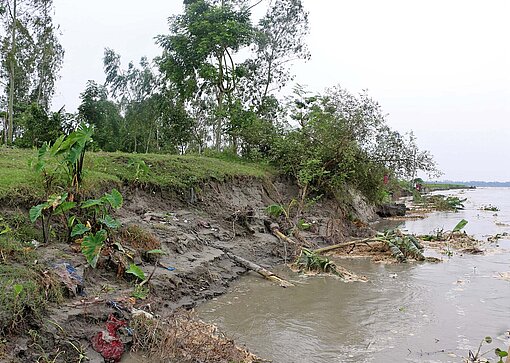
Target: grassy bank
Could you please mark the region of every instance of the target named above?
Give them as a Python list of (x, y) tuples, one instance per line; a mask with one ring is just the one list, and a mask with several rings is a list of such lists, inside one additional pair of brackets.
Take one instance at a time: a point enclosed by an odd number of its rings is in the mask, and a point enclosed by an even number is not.
[[(84, 187), (85, 191), (93, 191), (106, 184), (128, 184), (149, 186), (165, 190), (181, 190), (208, 181), (222, 181), (238, 177), (247, 177), (262, 178), (268, 176), (273, 172), (269, 167), (257, 164), (243, 162), (236, 160), (226, 160), (210, 157), (188, 155), (184, 156), (153, 154), (143, 154), (88, 152), (85, 158), (85, 180)], [(35, 200), (43, 196), (42, 178), (33, 169), (30, 165), (30, 161), (35, 159), (37, 155), (36, 150), (8, 149), (0, 149), (0, 201), (21, 199), (26, 200)]]
[(427, 191), (436, 191), (445, 190), (464, 189), (472, 189), (473, 187), (467, 185), (461, 184), (441, 183), (424, 183), (423, 186)]

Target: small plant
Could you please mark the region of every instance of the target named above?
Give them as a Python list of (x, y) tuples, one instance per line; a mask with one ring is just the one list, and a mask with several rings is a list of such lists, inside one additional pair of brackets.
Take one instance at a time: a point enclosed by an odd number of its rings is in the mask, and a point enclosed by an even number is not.
[(131, 296), (135, 298), (140, 300), (144, 300), (148, 297), (150, 290), (151, 289), (147, 286), (145, 286), (138, 284), (136, 284), (132, 293)]
[(315, 252), (305, 248), (302, 248), (301, 253), (297, 260), (294, 264), (301, 270), (315, 272), (321, 272), (337, 274), (337, 272), (335, 264), (327, 258), (322, 256)]
[[(468, 362), (481, 362), (481, 358), (486, 355), (490, 352), (493, 350), (491, 349), (483, 353), (481, 353), (481, 349), (484, 344), (490, 344), (494, 341), (493, 340), (490, 336), (487, 336), (481, 341), (476, 352), (469, 351), (468, 356)], [(508, 356), (508, 352), (500, 349), (501, 348), (497, 348), (493, 351), (498, 359), (497, 363), (504, 363), (502, 359)]]
[(130, 158), (128, 164), (129, 167), (134, 169), (135, 180), (139, 182), (139, 179), (144, 177), (147, 176), (150, 170), (149, 166), (145, 163), (145, 161), (139, 158)]
[(129, 269), (128, 268), (125, 272), (128, 274), (130, 274), (136, 277), (141, 281), (145, 281), (146, 277), (145, 278), (145, 274), (142, 269), (135, 264), (133, 263), (131, 263)]
[(76, 130), (67, 136), (63, 135), (58, 138), (53, 144), (46, 143), (39, 149), (38, 154), (37, 161), (34, 166), (35, 170), (40, 173), (43, 177), (47, 194), (51, 192), (55, 180), (60, 170), (64, 171), (67, 177), (67, 187), (74, 188), (77, 193), (83, 179), (83, 167), (85, 154), (87, 147), (91, 142), (94, 131), (93, 126), (88, 126), (82, 122)]
[(47, 243), (49, 242), (51, 223), (52, 216), (57, 215), (63, 215), (71, 209), (76, 205), (76, 203), (67, 201), (68, 193), (64, 193), (59, 195), (55, 194), (48, 197), (47, 201), (41, 204), (35, 206), (30, 209), (29, 213), (30, 221), (34, 224), (40, 217), (42, 220), (42, 229), (44, 242)]
[(304, 230), (302, 231), (309, 230), (311, 228), (311, 224), (310, 223), (306, 223), (303, 219), (300, 219), (297, 224), (297, 228), (300, 230)]

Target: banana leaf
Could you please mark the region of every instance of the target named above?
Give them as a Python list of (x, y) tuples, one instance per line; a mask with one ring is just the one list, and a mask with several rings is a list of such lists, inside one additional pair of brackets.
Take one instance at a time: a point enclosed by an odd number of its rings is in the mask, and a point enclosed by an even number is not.
[(387, 240), (385, 241), (389, 248), (392, 255), (400, 262), (406, 262), (406, 259), (404, 255), (397, 245), (390, 240)]

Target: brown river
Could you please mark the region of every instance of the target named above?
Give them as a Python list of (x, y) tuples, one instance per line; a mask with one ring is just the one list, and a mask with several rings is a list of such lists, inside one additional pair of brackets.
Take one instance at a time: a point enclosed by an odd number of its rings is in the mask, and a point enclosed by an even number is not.
[[(442, 257), (443, 263), (376, 264), (364, 259), (338, 261), (342, 266), (368, 278), (368, 282), (345, 283), (335, 277), (307, 277), (293, 273), (283, 266), (278, 272), (295, 283), (296, 287), (284, 289), (273, 285), (255, 275), (250, 274), (236, 283), (230, 292), (199, 307), (197, 312), (203, 320), (216, 324), (222, 331), (260, 356), (278, 363), (379, 362), (463, 362), (470, 350), (476, 351), (481, 340), (490, 335), (494, 342), (482, 346), (482, 352), (488, 351), (484, 358), (491, 362), (498, 362), (494, 352), (495, 348), (507, 349), (510, 343), (510, 281), (501, 278), (510, 272), (510, 239), (506, 237), (488, 246), (486, 255), (438, 255), (431, 251), (425, 251), (425, 255)], [(488, 236), (510, 231), (510, 188), (481, 188), (474, 190), (447, 192), (468, 199), (465, 203), (465, 210), (454, 213), (432, 213), (426, 219), (404, 222), (398, 227), (410, 233), (429, 233), (440, 227), (450, 231), (462, 218), (469, 221), (465, 230), (479, 239), (486, 240)], [(481, 207), (490, 204), (499, 207), (499, 212), (481, 211)]]

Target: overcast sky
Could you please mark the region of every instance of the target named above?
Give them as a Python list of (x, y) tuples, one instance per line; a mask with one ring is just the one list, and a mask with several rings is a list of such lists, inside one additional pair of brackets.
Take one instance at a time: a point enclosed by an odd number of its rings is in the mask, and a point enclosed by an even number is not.
[[(510, 181), (510, 49), (510, 0), (424, 0), (302, 0), (310, 13), (311, 32), (307, 40), (312, 54), (312, 61), (293, 65), (296, 81), (316, 91), (338, 84), (354, 93), (367, 89), (388, 114), (389, 125), (402, 132), (414, 131), (421, 148), (430, 150), (444, 173), (442, 179)], [(65, 104), (67, 111), (75, 111), (79, 103), (79, 96), (89, 78), (103, 83), (102, 55), (106, 46), (120, 53), (124, 62), (146, 56), (152, 58), (160, 52), (152, 39), (155, 35), (168, 33), (167, 17), (182, 11), (182, 0), (154, 0), (142, 2), (138, 0), (55, 0), (56, 21), (61, 27), (61, 41), (66, 51), (64, 65), (53, 106), (56, 110)]]

